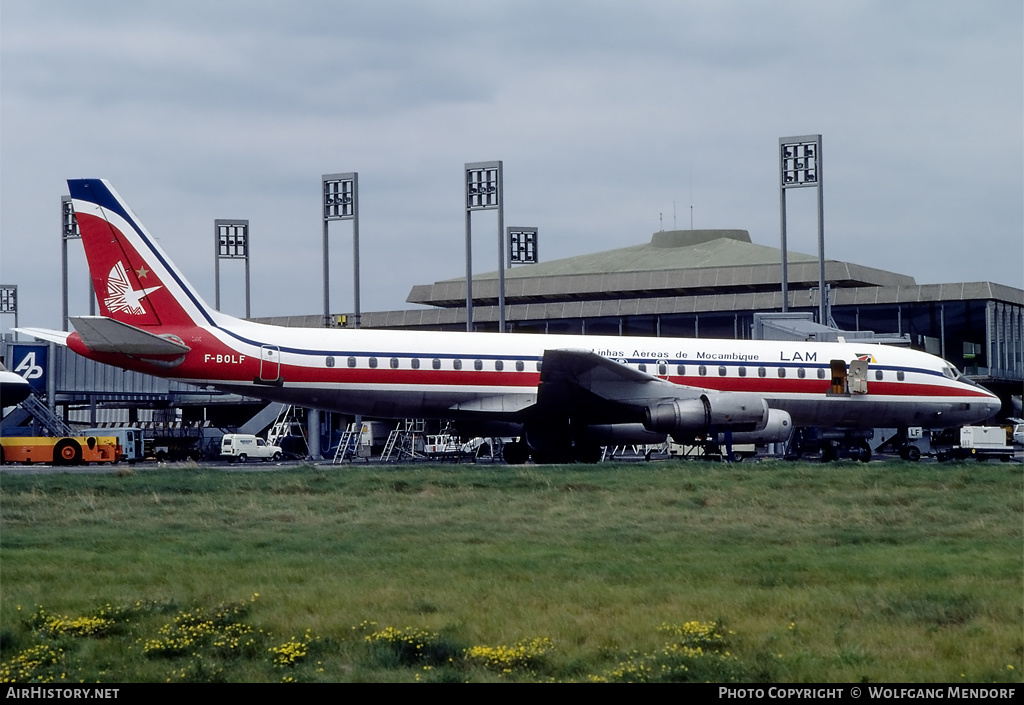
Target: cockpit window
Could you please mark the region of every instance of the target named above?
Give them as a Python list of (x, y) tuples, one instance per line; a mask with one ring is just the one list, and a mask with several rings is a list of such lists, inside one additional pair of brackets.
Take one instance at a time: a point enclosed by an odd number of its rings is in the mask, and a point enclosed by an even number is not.
[(955, 367), (948, 364), (942, 368), (943, 375), (948, 378), (966, 384), (977, 387), (981, 386), (969, 378), (968, 378)]

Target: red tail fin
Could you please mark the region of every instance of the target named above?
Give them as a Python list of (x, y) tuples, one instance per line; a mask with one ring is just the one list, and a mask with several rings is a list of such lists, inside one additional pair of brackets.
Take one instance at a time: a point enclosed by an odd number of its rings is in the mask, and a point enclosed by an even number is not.
[(176, 268), (109, 183), (98, 179), (68, 180), (75, 212), (102, 315), (138, 327), (183, 326), (213, 324), (218, 314), (207, 306)]

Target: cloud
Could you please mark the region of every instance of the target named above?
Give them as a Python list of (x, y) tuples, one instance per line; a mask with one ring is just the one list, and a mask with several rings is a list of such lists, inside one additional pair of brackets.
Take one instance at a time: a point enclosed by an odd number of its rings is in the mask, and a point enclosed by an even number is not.
[[(212, 298), (211, 221), (218, 217), (249, 217), (253, 230), (253, 312), (257, 315), (316, 312), (320, 309), (318, 175), (342, 170), (361, 173), (364, 310), (402, 307), (410, 286), (462, 274), (461, 164), (502, 158), (506, 177), (506, 223), (539, 226), (545, 259), (638, 244), (663, 224), (687, 226), (692, 204), (695, 227), (746, 227), (762, 245), (778, 241), (777, 143), (780, 136), (823, 133), (828, 256), (915, 275), (920, 282), (986, 280), (1022, 286), (1024, 44), (1018, 3), (903, 2), (812, 3), (662, 2), (318, 2), (40, 3), (6, 0), (0, 10), (0, 227), (0, 278), (14, 281), (23, 271), (52, 272), (59, 255), (56, 212), (65, 177), (109, 177), (200, 290)], [(50, 274), (22, 284), (23, 321), (57, 326), (59, 282)], [(346, 306), (346, 229), (335, 227), (338, 306)], [(795, 200), (792, 248), (812, 253), (817, 246)], [(476, 269), (494, 269), (492, 247), (480, 239)]]

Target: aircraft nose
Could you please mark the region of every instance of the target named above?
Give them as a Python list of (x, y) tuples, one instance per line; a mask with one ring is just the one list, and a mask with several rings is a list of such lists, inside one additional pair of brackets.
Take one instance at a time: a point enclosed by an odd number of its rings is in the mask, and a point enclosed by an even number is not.
[(997, 396), (983, 387), (982, 389), (987, 393), (987, 397), (980, 405), (984, 413), (984, 416), (978, 420), (983, 421), (990, 419), (998, 414), (1002, 407), (1002, 400)]
[(1002, 402), (998, 397), (994, 397), (984, 405), (987, 411), (987, 415), (984, 419), (989, 419), (997, 415), (1002, 407)]

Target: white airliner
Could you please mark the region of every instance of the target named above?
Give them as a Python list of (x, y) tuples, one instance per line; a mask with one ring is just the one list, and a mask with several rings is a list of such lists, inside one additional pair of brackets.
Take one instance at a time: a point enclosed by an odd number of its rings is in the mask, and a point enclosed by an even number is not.
[(19, 403), (28, 397), (32, 391), (29, 383), (22, 375), (9, 371), (0, 363), (0, 406), (5, 408)]
[(594, 460), (602, 444), (661, 441), (668, 435), (681, 442), (729, 431), (736, 442), (786, 441), (795, 426), (945, 428), (984, 420), (999, 411), (1000, 399), (963, 377), (945, 360), (918, 351), (867, 344), (437, 332), (290, 328), (259, 324), (227, 316), (207, 306), (111, 186), (101, 179), (70, 180), (68, 184), (102, 315), (72, 318), (76, 332), (21, 329), (43, 339), (63, 343), (82, 356), (107, 364), (259, 398), (356, 415), (453, 419), (480, 435), (512, 435), (523, 439), (505, 447), (508, 462)]

